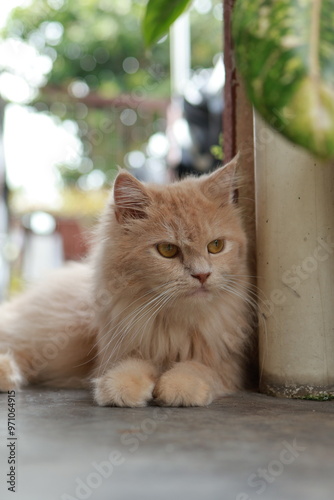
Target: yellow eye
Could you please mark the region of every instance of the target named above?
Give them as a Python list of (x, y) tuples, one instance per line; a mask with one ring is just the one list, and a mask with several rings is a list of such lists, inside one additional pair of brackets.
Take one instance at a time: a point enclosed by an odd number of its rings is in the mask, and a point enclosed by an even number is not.
[(170, 243), (162, 243), (157, 245), (157, 249), (160, 254), (164, 257), (167, 258), (171, 258), (175, 257), (178, 253), (179, 252), (179, 248), (175, 245)]
[(224, 249), (224, 240), (220, 239), (216, 239), (209, 243), (207, 247), (209, 252), (213, 254), (216, 254), (220, 252)]

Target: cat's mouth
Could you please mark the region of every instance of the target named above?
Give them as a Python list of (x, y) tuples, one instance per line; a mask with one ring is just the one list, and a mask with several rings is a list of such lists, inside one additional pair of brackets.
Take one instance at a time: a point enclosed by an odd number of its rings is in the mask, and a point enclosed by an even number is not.
[(198, 297), (202, 296), (206, 296), (210, 294), (210, 292), (207, 287), (203, 286), (197, 288), (196, 289), (189, 292), (189, 296), (195, 297), (194, 296)]

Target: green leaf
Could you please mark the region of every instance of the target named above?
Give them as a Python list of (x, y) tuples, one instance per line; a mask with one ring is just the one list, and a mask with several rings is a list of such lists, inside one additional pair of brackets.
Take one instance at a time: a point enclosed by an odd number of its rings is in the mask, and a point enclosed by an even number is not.
[(237, 0), (235, 5), (232, 28), (235, 48), (237, 66), (244, 80), (249, 97), (254, 106), (269, 124), (295, 143), (304, 147), (316, 155), (328, 159), (334, 156), (334, 0)]
[(151, 46), (167, 33), (170, 26), (185, 10), (192, 0), (149, 0), (146, 9), (142, 25), (144, 39), (146, 46)]

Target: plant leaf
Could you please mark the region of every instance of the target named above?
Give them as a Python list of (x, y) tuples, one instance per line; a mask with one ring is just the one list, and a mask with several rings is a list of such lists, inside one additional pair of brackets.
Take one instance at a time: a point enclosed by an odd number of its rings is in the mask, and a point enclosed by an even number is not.
[(149, 0), (146, 9), (142, 24), (145, 44), (147, 46), (151, 46), (167, 33), (170, 26), (186, 9), (191, 2), (191, 0)]
[(306, 148), (316, 155), (328, 159), (334, 156), (334, 0), (236, 0), (232, 26), (237, 66), (244, 79), (249, 98), (255, 107), (268, 123), (292, 141)]

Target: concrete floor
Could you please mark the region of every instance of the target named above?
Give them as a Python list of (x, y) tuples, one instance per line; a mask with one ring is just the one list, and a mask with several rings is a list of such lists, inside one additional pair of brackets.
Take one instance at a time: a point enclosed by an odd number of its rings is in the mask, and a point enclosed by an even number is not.
[(258, 394), (241, 394), (223, 399), (207, 408), (165, 408), (151, 407), (136, 409), (102, 408), (94, 406), (89, 394), (83, 391), (48, 390), (36, 388), (16, 393), (17, 430), (16, 453), (18, 460), (16, 467), (16, 493), (8, 492), (6, 484), (7, 465), (7, 394), (0, 394), (1, 415), (0, 420), (0, 498), (20, 500), (70, 500), (87, 498), (104, 500), (179, 500), (333, 500), (334, 492), (334, 401), (322, 402), (277, 399)]

